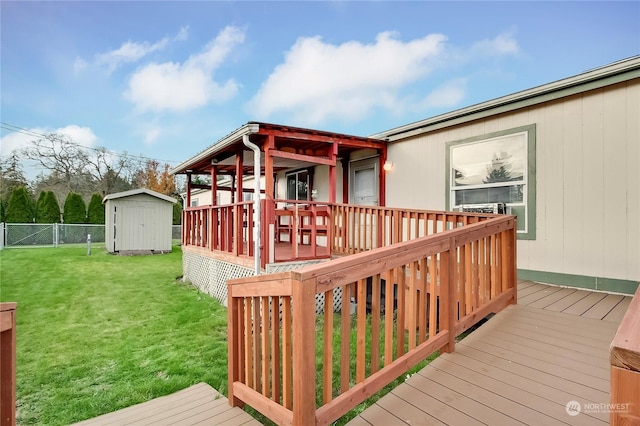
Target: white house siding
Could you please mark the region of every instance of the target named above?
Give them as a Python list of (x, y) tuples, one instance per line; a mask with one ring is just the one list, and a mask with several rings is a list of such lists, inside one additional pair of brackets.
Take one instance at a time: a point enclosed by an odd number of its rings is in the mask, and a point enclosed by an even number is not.
[(532, 124), (536, 124), (536, 240), (518, 240), (518, 269), (619, 280), (640, 281), (640, 81), (636, 79), (553, 101), (489, 117), (390, 143), (387, 155), (395, 166), (387, 175), (387, 205), (431, 209), (446, 209), (446, 187), (445, 152), (447, 143)]

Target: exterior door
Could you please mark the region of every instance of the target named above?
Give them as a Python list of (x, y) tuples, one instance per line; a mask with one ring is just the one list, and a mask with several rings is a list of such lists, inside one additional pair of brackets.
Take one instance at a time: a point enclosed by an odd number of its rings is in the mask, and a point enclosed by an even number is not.
[(351, 163), (351, 176), (352, 200), (353, 204), (375, 206), (379, 205), (378, 157), (356, 161)]
[[(352, 162), (350, 174), (351, 178), (351, 195), (352, 203), (356, 205), (375, 206), (379, 206), (378, 157), (371, 158)], [(377, 235), (377, 228), (378, 224), (373, 220), (373, 216), (365, 214), (354, 214), (353, 223), (354, 227), (350, 229), (349, 241), (353, 241), (358, 251), (362, 249), (370, 249), (376, 246), (375, 241), (372, 241), (372, 236)]]

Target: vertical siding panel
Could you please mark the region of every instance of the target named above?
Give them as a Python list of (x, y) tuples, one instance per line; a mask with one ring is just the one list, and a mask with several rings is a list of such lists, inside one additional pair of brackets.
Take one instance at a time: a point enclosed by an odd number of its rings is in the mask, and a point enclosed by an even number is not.
[[(628, 182), (627, 164), (625, 160), (628, 155), (626, 151), (627, 146), (625, 138), (626, 124), (625, 86), (618, 86), (615, 90), (606, 91), (603, 97), (603, 128), (604, 140), (603, 173), (604, 196), (603, 201), (604, 213), (603, 252), (604, 268), (603, 272), (604, 276), (614, 278), (625, 278), (625, 265), (628, 233), (625, 227), (627, 213), (625, 207)], [(634, 121), (638, 121), (637, 115)]]
[[(545, 106), (541, 106), (531, 110), (530, 117), (531, 124), (536, 124), (536, 179), (537, 183), (536, 204), (536, 240), (528, 242), (529, 248), (529, 255), (527, 264), (518, 264), (518, 268), (542, 271), (546, 271), (546, 246), (545, 239), (546, 233), (547, 219), (545, 214), (547, 203), (547, 198), (546, 190), (548, 179), (547, 174), (548, 166), (545, 160), (548, 151), (552, 149), (553, 145), (549, 139), (548, 127), (545, 120), (547, 116)], [(519, 253), (522, 240), (518, 242), (517, 250)]]
[(546, 227), (544, 234), (547, 245), (546, 252), (547, 271), (562, 272), (563, 258), (564, 254), (563, 250), (564, 228), (563, 224), (564, 210), (564, 194), (566, 190), (563, 181), (564, 156), (563, 149), (564, 140), (563, 111), (563, 102), (557, 101), (549, 104), (545, 111), (545, 121), (547, 129), (545, 137), (546, 148), (544, 157), (540, 160), (546, 163), (546, 180), (544, 190), (546, 197), (545, 209), (541, 212), (546, 219)]
[(564, 134), (563, 153), (564, 159), (562, 171), (562, 177), (564, 184), (564, 202), (563, 223), (564, 233), (563, 240), (564, 254), (562, 272), (567, 273), (583, 273), (578, 269), (576, 269), (576, 265), (582, 265), (582, 254), (583, 240), (582, 236), (583, 220), (581, 212), (584, 207), (583, 202), (583, 193), (580, 189), (583, 182), (583, 171), (582, 167), (583, 157), (582, 141), (583, 137), (582, 107), (582, 96), (577, 96), (567, 100), (564, 104), (563, 112)]
[(640, 83), (627, 84), (625, 104), (627, 120), (625, 124), (627, 153), (626, 159), (627, 165), (627, 188), (626, 199), (627, 207), (626, 228), (628, 233), (627, 244), (626, 279), (640, 281), (640, 141), (640, 125), (638, 121), (640, 114)]
[(603, 180), (604, 169), (603, 164), (603, 90), (600, 89), (584, 95), (583, 100), (584, 121), (583, 140), (583, 183), (582, 187), (584, 204), (582, 209), (583, 221), (583, 263), (582, 274), (590, 276), (602, 276), (603, 268), (603, 258), (602, 254), (604, 218), (603, 202), (605, 198)]

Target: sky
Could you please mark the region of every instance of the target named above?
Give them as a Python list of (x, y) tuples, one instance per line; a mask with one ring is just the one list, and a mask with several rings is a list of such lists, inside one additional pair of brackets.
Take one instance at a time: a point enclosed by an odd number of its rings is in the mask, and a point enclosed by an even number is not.
[[(640, 1), (530, 1), (228, 1), (1, 1), (0, 6), (0, 90), (1, 104), (0, 155), (6, 157), (46, 133), (62, 133), (80, 145), (150, 158), (173, 166), (193, 156), (250, 120), (366, 136), (571, 76), (640, 54)], [(42, 171), (32, 164), (23, 164), (29, 177)]]

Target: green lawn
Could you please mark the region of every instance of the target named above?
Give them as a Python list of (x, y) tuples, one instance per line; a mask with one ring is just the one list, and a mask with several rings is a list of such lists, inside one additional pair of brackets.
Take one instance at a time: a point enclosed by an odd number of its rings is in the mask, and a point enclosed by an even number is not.
[(211, 298), (176, 280), (181, 273), (181, 252), (177, 246), (172, 254), (128, 257), (109, 255), (102, 249), (94, 249), (91, 256), (87, 256), (86, 247), (76, 248), (7, 249), (0, 252), (0, 301), (18, 301), (17, 320), (17, 416), (19, 425), (63, 425), (109, 412), (173, 392), (203, 381), (226, 394), (227, 378), (226, 309)]
[[(172, 254), (127, 257), (107, 254), (104, 248), (94, 248), (90, 257), (85, 246), (52, 248), (6, 249), (0, 252), (0, 301), (17, 301), (17, 416), (19, 425), (63, 425), (90, 418), (177, 391), (199, 382), (205, 382), (227, 395), (227, 311), (217, 301), (176, 279), (182, 272), (180, 246), (175, 246)], [(341, 426), (404, 380), (403, 375), (335, 423)], [(318, 325), (317, 375), (322, 373), (322, 328)], [(334, 327), (334, 354), (339, 353), (340, 326), (337, 315)], [(264, 416), (247, 407), (260, 422), (271, 424)], [(356, 330), (353, 326), (350, 339), (355, 354)], [(434, 355), (407, 373), (413, 373), (433, 359)], [(336, 377), (340, 367), (336, 356), (334, 370)], [(318, 402), (322, 392), (318, 388)]]

